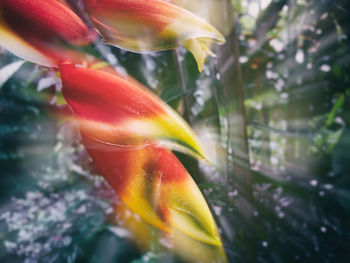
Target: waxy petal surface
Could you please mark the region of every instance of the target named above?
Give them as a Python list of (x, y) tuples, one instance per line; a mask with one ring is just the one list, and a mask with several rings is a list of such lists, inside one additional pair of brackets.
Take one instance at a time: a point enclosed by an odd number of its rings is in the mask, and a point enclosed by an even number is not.
[(16, 55), (35, 63), (45, 66), (57, 66), (57, 64), (67, 59), (66, 53), (68, 49), (67, 45), (82, 45), (90, 43), (96, 36), (95, 32), (91, 32), (81, 19), (65, 4), (59, 1), (53, 0), (49, 1), (43, 0), (0, 0), (0, 44)]
[(75, 67), (73, 64), (64, 64), (60, 68), (63, 85), (62, 92), (67, 102), (72, 109), (79, 122), (80, 128), (85, 135), (106, 144), (127, 146), (136, 145), (140, 145), (151, 142), (157, 142), (164, 143), (172, 147), (187, 151), (200, 158), (204, 158), (204, 153), (193, 131), (179, 115), (157, 97), (139, 83), (125, 78), (125, 76), (120, 76), (116, 73), (112, 73), (97, 69)]
[(175, 230), (174, 233), (156, 232), (152, 226), (141, 219), (139, 215), (131, 211), (125, 204), (118, 202), (114, 208), (113, 222), (127, 230), (129, 239), (135, 243), (141, 250), (149, 251), (152, 247), (153, 240), (162, 240), (162, 242), (165, 246), (165, 250), (170, 250), (187, 262), (218, 263), (226, 263), (227, 259), (224, 251), (223, 246), (217, 246), (202, 242), (187, 235), (180, 231)]
[(140, 147), (128, 148), (109, 146), (93, 140), (83, 135), (84, 144), (98, 169), (116, 191), (121, 199), (131, 210), (140, 215), (143, 220), (165, 232), (173, 233), (179, 231), (199, 241), (216, 246), (222, 246), (215, 222), (207, 205), (200, 191), (191, 177), (187, 172), (175, 155), (168, 150), (151, 144)]
[[(84, 0), (85, 4), (95, 26), (106, 42), (124, 49), (137, 52), (144, 52), (157, 51), (175, 48), (179, 46), (183, 46), (188, 47), (194, 39), (199, 43), (196, 47), (199, 50), (195, 56), (200, 72), (203, 67), (203, 63), (210, 54), (209, 47), (211, 43), (222, 44), (226, 41), (222, 34), (207, 22), (196, 15), (184, 9), (172, 4), (159, 0)], [(194, 49), (189, 49), (192, 53)]]

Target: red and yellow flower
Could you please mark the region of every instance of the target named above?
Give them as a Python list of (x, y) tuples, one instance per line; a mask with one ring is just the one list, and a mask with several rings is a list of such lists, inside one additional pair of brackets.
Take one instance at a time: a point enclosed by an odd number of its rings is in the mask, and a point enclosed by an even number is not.
[(63, 86), (62, 91), (64, 97), (72, 109), (79, 122), (82, 133), (97, 141), (103, 142), (107, 144), (123, 146), (133, 146), (156, 142), (165, 144), (171, 148), (177, 148), (193, 154), (198, 157), (204, 158), (204, 153), (201, 146), (192, 130), (179, 115), (161, 100), (140, 84), (130, 78), (102, 70), (89, 68), (76, 67), (71, 64), (63, 64), (60, 69)]
[(61, 62), (69, 58), (67, 45), (82, 45), (87, 44), (96, 38), (96, 33), (90, 31), (83, 21), (62, 1), (52, 0), (48, 1), (44, 0), (0, 0), (0, 44), (16, 55), (29, 61), (45, 66), (56, 66)]
[[(71, 64), (65, 64), (60, 67), (63, 84), (63, 93), (75, 116), (79, 122), (84, 145), (89, 153), (100, 173), (110, 184), (127, 207), (139, 215), (144, 222), (157, 228), (174, 244), (174, 252), (179, 253), (185, 258), (217, 259), (221, 262), (226, 262), (225, 255), (215, 222), (202, 194), (189, 174), (172, 152), (155, 144), (156, 139), (150, 139), (155, 135), (147, 136), (137, 134), (131, 135), (124, 131), (125, 127), (116, 128), (138, 117), (142, 121), (158, 114), (166, 114), (168, 109), (143, 87), (134, 80), (119, 75), (108, 67), (106, 72), (104, 67), (100, 70), (96, 69), (76, 67)], [(143, 223), (127, 220), (124, 227), (130, 226), (135, 234), (146, 243), (150, 229)], [(196, 248), (196, 253), (188, 249), (187, 245)], [(98, 67), (93, 62), (89, 67)]]
[(215, 262), (220, 263), (227, 263), (227, 259), (224, 251), (223, 246), (213, 245), (206, 243), (200, 241), (185, 234), (185, 233), (176, 230), (171, 233), (159, 231), (155, 231), (154, 227), (143, 220), (140, 217), (137, 213), (133, 212), (122, 202), (116, 202), (114, 208), (114, 212), (112, 220), (112, 223), (119, 225), (128, 231), (127, 237), (141, 249), (147, 251), (151, 250), (153, 241), (163, 240), (162, 244), (164, 245), (164, 250), (170, 250), (179, 257), (187, 262), (194, 262), (211, 263)]
[(210, 24), (196, 15), (184, 9), (170, 3), (159, 0), (84, 0), (86, 7), (95, 26), (106, 42), (124, 49), (136, 52), (146, 52), (157, 51), (175, 48), (179, 46), (185, 46), (194, 56), (198, 64), (199, 71), (201, 71), (208, 55), (214, 55), (209, 48), (212, 43), (221, 44), (225, 42), (223, 35)]
[[(180, 250), (186, 251), (186, 244), (193, 244), (188, 237), (209, 246), (220, 247), (219, 254), (223, 252), (222, 245), (216, 224), (202, 194), (189, 174), (172, 152), (161, 147), (165, 145), (187, 151), (198, 157), (204, 158), (204, 153), (193, 131), (177, 113), (135, 80), (118, 74), (109, 68), (102, 70), (95, 65), (84, 64), (84, 56), (71, 50), (67, 45), (83, 45), (89, 43), (96, 37), (83, 22), (63, 1), (27, 0), (0, 0), (0, 44), (18, 56), (44, 66), (59, 67), (63, 85), (62, 93), (74, 116), (78, 120), (83, 142), (97, 167), (127, 206), (149, 224), (174, 236)], [(212, 43), (224, 43), (224, 37), (212, 26), (197, 16), (177, 6), (158, 0), (86, 0), (85, 2), (94, 24), (105, 39), (120, 47), (135, 51), (154, 51), (168, 49), (183, 45), (193, 53), (201, 71), (207, 55), (212, 54), (208, 46)]]
[(178, 159), (168, 150), (152, 144), (129, 148), (112, 146), (93, 140), (89, 137), (85, 137), (83, 132), (83, 138), (84, 144), (97, 167), (113, 188), (118, 194), (121, 199), (130, 209), (138, 214), (146, 222), (166, 232), (174, 233), (176, 231), (180, 231), (190, 237), (205, 243), (217, 246), (221, 246), (220, 237), (215, 222), (207, 205), (200, 191), (191, 177), (187, 172)]

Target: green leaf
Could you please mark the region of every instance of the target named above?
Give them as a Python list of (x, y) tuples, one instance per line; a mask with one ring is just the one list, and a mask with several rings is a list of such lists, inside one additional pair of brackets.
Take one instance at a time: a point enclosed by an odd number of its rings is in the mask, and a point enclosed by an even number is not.
[(340, 95), (336, 101), (336, 102), (329, 113), (327, 114), (326, 127), (327, 128), (333, 123), (335, 118), (338, 111), (343, 105), (345, 100), (345, 96), (343, 95), (344, 94)]

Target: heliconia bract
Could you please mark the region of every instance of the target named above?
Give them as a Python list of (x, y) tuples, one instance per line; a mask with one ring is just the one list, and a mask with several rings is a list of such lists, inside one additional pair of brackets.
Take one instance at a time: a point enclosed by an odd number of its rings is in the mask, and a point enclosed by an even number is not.
[(214, 245), (203, 242), (191, 237), (184, 233), (176, 230), (171, 233), (160, 231), (155, 231), (154, 227), (143, 220), (140, 217), (137, 213), (133, 212), (122, 202), (117, 202), (114, 206), (114, 212), (111, 217), (112, 223), (120, 226), (124, 229), (128, 231), (126, 237), (141, 249), (147, 251), (151, 250), (155, 240), (162, 240), (160, 249), (166, 251), (170, 251), (187, 262), (216, 263), (227, 263), (227, 260), (223, 246)]
[(138, 214), (146, 222), (166, 232), (180, 231), (190, 237), (205, 243), (217, 246), (222, 246), (216, 225), (214, 220), (202, 194), (191, 177), (178, 159), (168, 150), (152, 144), (135, 147), (117, 147), (103, 144), (87, 137), (82, 132), (84, 144), (98, 169), (118, 194), (120, 198), (130, 209)]
[[(200, 158), (206, 157), (193, 131), (179, 115), (160, 99), (132, 78), (120, 75), (109, 66), (104, 70), (99, 69), (98, 62), (94, 60), (89, 64), (81, 53), (72, 50), (71, 46), (91, 43), (96, 37), (64, 1), (26, 0), (0, 0), (0, 44), (16, 55), (32, 62), (49, 67), (58, 67), (63, 86), (62, 93), (73, 115), (78, 121), (83, 142), (96, 166), (127, 206), (149, 224), (173, 236), (178, 249), (188, 253), (187, 246), (199, 242), (200, 252), (211, 246), (213, 257), (224, 255), (220, 236), (212, 214), (201, 192), (189, 174), (172, 152), (164, 147), (186, 151)], [(207, 56), (212, 54), (208, 47), (213, 43), (221, 44), (225, 41), (223, 36), (212, 26), (197, 16), (177, 6), (158, 0), (86, 0), (85, 2), (94, 24), (106, 41), (133, 51), (155, 51), (174, 48), (183, 45), (193, 53), (201, 72)], [(66, 115), (67, 109), (61, 114)]]
[(214, 55), (209, 48), (212, 43), (221, 44), (225, 42), (224, 36), (210, 24), (196, 15), (184, 9), (170, 3), (159, 0), (84, 0), (85, 5), (95, 26), (106, 42), (124, 49), (137, 52), (146, 52), (157, 51), (175, 48), (179, 46), (185, 46), (194, 56), (198, 65), (199, 71), (202, 71), (206, 59), (208, 55)]
[(88, 44), (98, 36), (94, 31), (90, 31), (83, 21), (71, 10), (69, 6), (61, 1), (55, 0), (0, 0), (0, 44), (16, 55), (26, 60), (45, 66), (56, 66), (61, 62), (67, 59), (66, 52), (67, 45), (81, 45)]
[(97, 69), (77, 67), (70, 63), (61, 65), (60, 69), (63, 86), (62, 91), (64, 97), (71, 108), (79, 122), (80, 129), (85, 135), (96, 140), (107, 144), (125, 146), (139, 145), (156, 142), (165, 144), (171, 148), (174, 147), (191, 153), (197, 157), (204, 158), (206, 157), (193, 131), (179, 115), (160, 99), (153, 94), (143, 86), (135, 81), (103, 70)]

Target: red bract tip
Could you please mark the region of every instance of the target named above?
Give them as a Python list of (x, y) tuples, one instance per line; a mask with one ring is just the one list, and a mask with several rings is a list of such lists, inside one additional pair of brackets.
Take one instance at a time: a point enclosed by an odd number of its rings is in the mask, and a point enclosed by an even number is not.
[(46, 66), (54, 66), (58, 64), (65, 55), (67, 44), (80, 45), (84, 45), (90, 43), (97, 38), (97, 34), (93, 31), (89, 30), (83, 21), (65, 4), (59, 1), (53, 0), (49, 1), (43, 0), (1, 0), (0, 5), (0, 44), (15, 54), (27, 60)]
[(181, 147), (181, 150), (187, 150), (198, 157), (205, 157), (196, 137), (190, 127), (181, 118), (178, 114), (143, 86), (135, 81), (119, 75), (115, 72), (114, 74), (103, 70), (79, 67), (75, 67), (71, 64), (64, 63), (60, 68), (63, 86), (62, 92), (67, 102), (72, 108), (79, 122), (81, 131), (87, 136), (109, 144), (122, 145), (139, 145), (149, 141), (156, 142), (163, 142)]
[(144, 145), (137, 147), (117, 147), (105, 144), (87, 137), (83, 135), (83, 141), (89, 153), (100, 172), (107, 180), (118, 194), (122, 201), (132, 210), (139, 215), (146, 222), (166, 232), (174, 233), (179, 230), (186, 235), (202, 242), (216, 246), (222, 246), (215, 222), (207, 205), (200, 191), (191, 177), (181, 163), (171, 151), (156, 146), (152, 144)]
[(59, 38), (71, 43), (78, 44), (89, 43), (91, 40), (91, 33), (85, 24), (68, 6), (58, 1), (34, 0), (2, 0), (1, 3), (2, 16), (8, 26), (22, 35), (32, 38), (48, 39), (51, 40)]
[(213, 26), (196, 15), (180, 7), (167, 2), (168, 1), (154, 0), (85, 0), (84, 2), (94, 25), (106, 42), (124, 49), (137, 52), (144, 52), (159, 51), (184, 46), (193, 54), (198, 64), (199, 71), (202, 71), (205, 61), (209, 55), (214, 56), (210, 49), (211, 44), (223, 44), (225, 40), (224, 36)]

